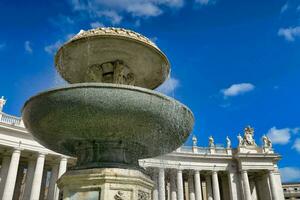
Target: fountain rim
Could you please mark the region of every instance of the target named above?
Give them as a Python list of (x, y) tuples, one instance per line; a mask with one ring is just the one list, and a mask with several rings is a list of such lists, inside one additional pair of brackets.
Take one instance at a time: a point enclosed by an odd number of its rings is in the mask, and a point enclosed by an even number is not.
[(35, 95), (30, 97), (24, 104), (21, 111), (23, 113), (24, 110), (28, 103), (34, 99), (47, 94), (52, 93), (59, 91), (68, 90), (78, 88), (111, 88), (129, 90), (137, 92), (146, 93), (146, 94), (155, 95), (155, 96), (178, 104), (188, 111), (191, 115), (193, 119), (195, 119), (193, 113), (190, 108), (185, 105), (179, 101), (175, 99), (157, 91), (135, 86), (121, 84), (105, 83), (78, 83), (74, 84), (71, 84), (66, 86), (58, 87), (51, 89), (46, 90)]
[[(85, 36), (77, 38), (71, 39), (69, 40), (59, 47), (59, 48), (56, 52), (54, 58), (55, 67), (57, 70), (59, 72), (58, 62), (59, 58), (62, 53), (63, 49), (72, 44), (72, 43), (81, 42), (85, 40), (91, 40), (97, 38), (111, 38), (123, 40), (132, 41), (136, 42), (154, 51), (159, 54), (164, 61), (165, 61), (168, 74), (167, 78), (169, 76), (171, 69), (171, 65), (167, 57), (163, 52), (163, 51), (158, 48), (153, 42), (153, 44), (137, 38), (124, 35), (118, 35), (110, 33), (105, 33), (107, 34), (102, 34)], [(166, 79), (164, 81), (160, 83), (152, 89), (158, 88), (157, 87), (163, 83)], [(68, 82), (69, 81), (64, 78), (63, 74), (59, 73), (61, 76), (62, 77)]]

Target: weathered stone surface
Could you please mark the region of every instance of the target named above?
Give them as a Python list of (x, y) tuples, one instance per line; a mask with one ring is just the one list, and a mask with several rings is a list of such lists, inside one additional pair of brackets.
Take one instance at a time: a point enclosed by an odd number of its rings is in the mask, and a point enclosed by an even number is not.
[[(99, 28), (86, 31), (82, 31), (59, 49), (55, 58), (55, 62), (57, 69), (64, 79), (71, 83), (96, 82), (107, 82), (108, 79), (110, 83), (119, 83), (129, 85), (133, 85), (150, 89), (153, 89), (162, 84), (169, 74), (169, 62), (167, 58), (159, 48), (155, 44), (145, 37), (139, 34), (129, 30), (117, 28)], [(128, 68), (128, 73), (123, 71), (126, 81), (119, 82), (109, 76), (118, 77), (120, 74), (116, 68), (106, 74), (103, 69), (103, 64), (114, 63), (118, 61)]]
[(48, 91), (31, 98), (25, 105), (23, 112), (23, 119), (26, 126), (35, 137), (42, 144), (51, 149), (64, 154), (75, 156), (79, 158), (78, 166), (90, 168), (91, 167), (108, 167), (113, 163), (122, 167), (122, 165), (138, 165), (136, 161), (140, 158), (154, 157), (163, 154), (168, 153), (181, 146), (188, 136), (193, 127), (194, 120), (192, 112), (182, 104), (175, 100), (152, 90), (131, 86), (95, 83), (71, 85), (67, 87)]
[(85, 199), (92, 200), (98, 200), (100, 196), (100, 200), (151, 200), (151, 192), (153, 188), (153, 182), (148, 176), (141, 172), (137, 170), (133, 170), (112, 168), (108, 169), (99, 169), (77, 170), (70, 171), (63, 175), (58, 181), (58, 187), (63, 188), (64, 192), (64, 200), (81, 200)]

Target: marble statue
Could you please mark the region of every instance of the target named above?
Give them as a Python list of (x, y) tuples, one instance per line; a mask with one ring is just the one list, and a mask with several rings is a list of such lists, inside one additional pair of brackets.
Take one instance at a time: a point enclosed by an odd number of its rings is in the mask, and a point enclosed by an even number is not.
[(266, 148), (272, 148), (272, 143), (270, 139), (268, 139), (270, 138), (265, 135), (263, 135), (262, 139), (263, 143), (263, 147)]
[(4, 106), (6, 102), (6, 101), (3, 96), (0, 98), (0, 112), (2, 112)]
[(238, 146), (242, 146), (243, 144), (243, 139), (241, 135), (240, 134), (237, 136), (238, 140)]
[(244, 130), (244, 132), (243, 145), (248, 146), (256, 146), (256, 145), (255, 141), (253, 137), (254, 137), (254, 129), (249, 126), (247, 126)]
[(215, 146), (213, 137), (211, 135), (209, 138), (209, 147), (214, 147)]
[(193, 146), (197, 146), (197, 138), (194, 134), (192, 138), (193, 144)]
[(231, 148), (231, 141), (227, 135), (226, 140), (227, 148)]

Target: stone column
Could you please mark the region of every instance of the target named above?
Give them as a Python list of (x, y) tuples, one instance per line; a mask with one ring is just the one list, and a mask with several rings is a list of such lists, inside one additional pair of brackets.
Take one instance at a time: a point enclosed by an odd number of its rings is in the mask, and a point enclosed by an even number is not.
[(189, 197), (189, 200), (195, 200), (195, 194), (194, 183), (193, 174), (191, 173), (189, 173), (188, 180)]
[(58, 170), (59, 166), (57, 165), (53, 165), (51, 171), (51, 175), (49, 183), (49, 186), (47, 196), (47, 200), (52, 200), (54, 199), (54, 195), (56, 183), (58, 175)]
[(269, 171), (269, 175), (270, 187), (272, 196), (272, 200), (279, 200), (278, 196), (277, 195), (276, 187), (276, 183), (274, 175), (272, 171)]
[(202, 191), (201, 182), (200, 173), (197, 169), (194, 173), (194, 181), (195, 195), (195, 199), (198, 200), (202, 200), (202, 193), (201, 189)]
[(239, 185), (239, 181), (240, 183), (238, 175), (235, 171), (231, 170), (228, 173), (229, 190), (230, 198), (232, 200), (237, 200), (241, 199), (241, 195)]
[(13, 200), (19, 200), (21, 193), (21, 189), (22, 183), (24, 176), (24, 167), (25, 169), (24, 164), (23, 166), (20, 162), (18, 169), (16, 181), (15, 186), (13, 197)]
[(43, 176), (43, 171), (45, 158), (45, 154), (39, 153), (38, 157), (37, 158), (36, 167), (35, 165), (35, 170), (32, 183), (32, 187), (30, 197), (29, 199), (32, 200), (39, 200), (40, 193), (42, 180)]
[(213, 200), (213, 195), (212, 188), (211, 177), (210, 175), (206, 175), (205, 178), (206, 182), (207, 196), (207, 200)]
[(40, 197), (39, 199), (43, 200), (45, 199), (45, 195), (48, 195), (44, 193), (47, 191), (46, 190), (46, 186), (47, 182), (46, 184), (47, 179), (48, 169), (44, 167), (42, 180), (41, 185), (40, 193)]
[(28, 162), (26, 175), (25, 184), (25, 188), (23, 196), (23, 200), (27, 200), (31, 197), (30, 196), (32, 185), (33, 178), (35, 169), (36, 161), (37, 160), (29, 160)]
[(158, 185), (159, 196), (159, 200), (165, 200), (165, 172), (163, 168), (160, 168), (159, 170)]
[(172, 170), (170, 177), (170, 184), (171, 196), (171, 200), (177, 200), (177, 193), (176, 189), (177, 191), (176, 184), (176, 177), (173, 171)]
[(154, 169), (153, 172), (153, 176), (152, 176), (154, 183), (154, 188), (152, 192), (152, 196), (153, 200), (158, 200), (158, 174), (156, 169)]
[[(58, 179), (66, 172), (67, 168), (67, 159), (66, 157), (62, 157), (60, 161), (58, 173)], [(59, 190), (56, 184), (55, 186), (55, 191), (54, 200), (58, 200), (59, 196)]]
[(282, 183), (280, 173), (277, 167), (273, 172), (274, 177), (275, 177), (277, 189), (276, 192), (277, 190), (277, 197), (280, 199), (284, 199), (284, 194), (282, 188)]
[(8, 156), (5, 155), (2, 159), (1, 169), (1, 173), (0, 175), (1, 179), (0, 184), (0, 198), (2, 197), (3, 193), (6, 180), (11, 158), (12, 157)]
[(214, 200), (220, 200), (220, 191), (219, 186), (218, 175), (217, 171), (213, 171), (212, 174), (213, 190), (213, 194)]
[(184, 200), (184, 194), (183, 181), (182, 170), (178, 170), (177, 173), (177, 189), (178, 195), (177, 193), (178, 199), (179, 200)]
[(14, 190), (17, 176), (17, 174), (19, 163), (21, 152), (19, 149), (15, 149), (12, 154), (10, 163), (4, 188), (2, 199), (5, 200), (11, 200), (13, 197)]
[(251, 180), (250, 178), (249, 182), (251, 194), (252, 200), (257, 200), (258, 199), (257, 196), (257, 192), (256, 187), (255, 180)]
[(249, 181), (247, 172), (246, 170), (242, 170), (241, 174), (242, 176), (243, 188), (244, 190), (245, 200), (251, 200), (251, 194)]

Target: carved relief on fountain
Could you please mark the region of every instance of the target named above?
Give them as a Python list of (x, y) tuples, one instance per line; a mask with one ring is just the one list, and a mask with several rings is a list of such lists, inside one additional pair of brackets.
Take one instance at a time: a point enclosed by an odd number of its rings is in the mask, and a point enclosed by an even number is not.
[(130, 85), (134, 85), (135, 81), (135, 76), (131, 71), (129, 67), (122, 61), (120, 60), (115, 60), (117, 61), (113, 61), (100, 64), (93, 64), (88, 67), (86, 72), (85, 79), (86, 82), (97, 82), (110, 83), (121, 84)]

